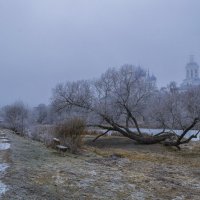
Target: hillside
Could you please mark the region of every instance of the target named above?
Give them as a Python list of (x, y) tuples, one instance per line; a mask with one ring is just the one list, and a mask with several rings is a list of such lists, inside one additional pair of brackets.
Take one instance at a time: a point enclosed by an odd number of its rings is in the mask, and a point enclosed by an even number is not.
[(124, 199), (128, 200), (134, 199), (138, 200), (143, 199), (191, 199), (195, 200), (199, 199), (200, 193), (200, 144), (197, 142), (186, 146), (180, 151), (171, 148), (169, 149), (159, 145), (146, 146), (133, 144), (131, 141), (124, 138), (111, 136), (100, 139), (95, 143), (91, 142), (92, 136), (86, 137), (86, 144), (81, 155), (73, 155), (69, 153), (63, 156), (53, 149), (47, 148), (41, 143), (17, 136), (7, 131), (0, 131), (5, 132), (11, 143), (11, 148), (7, 150), (1, 151), (0, 160), (9, 165), (4, 176), (0, 178), (3, 183), (6, 184), (9, 190), (2, 196), (3, 200), (33, 199), (44, 200), (81, 199), (85, 200), (102, 199)]

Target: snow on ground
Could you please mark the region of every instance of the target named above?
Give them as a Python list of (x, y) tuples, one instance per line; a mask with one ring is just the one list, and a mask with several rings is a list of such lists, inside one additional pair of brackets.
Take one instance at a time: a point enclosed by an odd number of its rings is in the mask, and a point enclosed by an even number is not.
[(3, 162), (3, 156), (4, 152), (10, 148), (10, 143), (8, 142), (11, 142), (7, 139), (4, 131), (0, 130), (0, 197), (8, 190), (8, 188), (1, 180), (2, 179), (4, 175), (6, 170), (9, 166), (8, 164)]

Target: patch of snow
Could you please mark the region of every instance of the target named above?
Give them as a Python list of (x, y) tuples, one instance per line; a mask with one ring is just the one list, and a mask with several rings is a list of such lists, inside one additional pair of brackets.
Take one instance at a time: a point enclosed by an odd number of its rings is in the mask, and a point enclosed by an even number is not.
[(0, 143), (0, 152), (2, 150), (6, 150), (10, 148), (10, 144), (8, 143)]
[(0, 138), (0, 143), (9, 143), (10, 141), (6, 138)]
[(6, 169), (7, 167), (8, 169), (8, 164), (4, 163), (2, 164), (0, 164), (0, 176), (1, 174), (1, 173), (5, 171)]
[[(7, 186), (0, 181), (0, 198), (2, 195), (3, 194), (8, 190)], [(6, 163), (0, 164), (0, 178), (1, 176), (6, 169), (7, 167), (8, 169), (8, 165)]]
[[(10, 148), (10, 143), (9, 143), (10, 141), (6, 138), (5, 133), (0, 132), (0, 151), (6, 150)], [(3, 164), (0, 164), (0, 178), (2, 178), (6, 169), (10, 166), (9, 165), (5, 163), (1, 163)], [(0, 182), (0, 199), (1, 197), (8, 189), (8, 188), (5, 184), (1, 182), (1, 179)]]
[(96, 176), (98, 174), (94, 171), (96, 170), (93, 170), (88, 173), (92, 175), (92, 176)]
[(8, 190), (7, 186), (0, 181), (0, 198), (2, 195), (3, 194)]

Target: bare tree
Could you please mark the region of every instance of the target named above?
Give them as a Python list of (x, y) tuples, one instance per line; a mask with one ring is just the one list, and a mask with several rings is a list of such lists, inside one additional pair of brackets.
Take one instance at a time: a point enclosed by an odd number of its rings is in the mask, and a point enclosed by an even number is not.
[[(187, 143), (198, 136), (199, 132), (200, 111), (200, 107), (199, 103), (200, 99), (200, 87), (192, 87), (185, 91), (180, 91), (173, 81), (166, 89), (159, 92), (154, 96), (151, 102), (150, 107), (151, 112), (149, 113), (149, 117), (156, 122), (158, 126), (163, 128), (163, 131), (156, 135), (160, 135), (165, 134), (169, 132), (173, 134), (173, 137), (168, 138), (168, 140), (164, 141), (164, 145), (175, 146), (179, 149), (181, 144)], [(195, 128), (197, 130), (195, 134), (188, 135), (189, 131)], [(174, 131), (176, 128), (182, 131), (179, 135)]]
[(46, 122), (47, 121), (48, 113), (48, 107), (44, 104), (39, 104), (36, 108), (35, 106), (33, 113), (34, 113), (34, 117), (36, 121), (38, 124), (42, 124)]
[(25, 129), (26, 121), (28, 117), (28, 110), (25, 105), (21, 102), (17, 102), (11, 105), (8, 105), (2, 108), (2, 117), (4, 122), (7, 127), (19, 134), (22, 134), (23, 136)]
[[(149, 100), (156, 90), (155, 82), (143, 69), (129, 65), (125, 65), (118, 70), (114, 68), (109, 70), (101, 76), (101, 78), (92, 82), (87, 81), (69, 82), (65, 84), (59, 84), (53, 91), (52, 103), (57, 110), (75, 108), (79, 111), (84, 111), (88, 113), (88, 116), (91, 116), (90, 125), (98, 127), (106, 130), (105, 134), (109, 131), (117, 131), (124, 136), (144, 144), (151, 144), (160, 142), (165, 140), (172, 135), (168, 133), (156, 136), (153, 136), (142, 133), (139, 126), (139, 122), (143, 119)], [(132, 127), (136, 127), (137, 131), (133, 131)]]

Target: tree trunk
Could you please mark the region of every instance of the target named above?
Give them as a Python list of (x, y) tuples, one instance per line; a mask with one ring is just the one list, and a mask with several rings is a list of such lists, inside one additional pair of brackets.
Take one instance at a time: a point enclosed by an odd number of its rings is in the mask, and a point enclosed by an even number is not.
[(170, 133), (164, 133), (161, 135), (154, 136), (143, 134), (142, 133), (138, 134), (135, 132), (128, 132), (118, 127), (115, 127), (109, 128), (105, 126), (98, 126), (99, 128), (106, 129), (107, 131), (97, 136), (93, 141), (94, 142), (98, 139), (103, 136), (108, 132), (112, 130), (112, 131), (116, 131), (123, 135), (123, 136), (133, 140), (141, 144), (154, 144), (162, 142), (166, 140), (166, 139), (170, 139), (174, 134)]
[(168, 134), (164, 134), (159, 136), (142, 135), (144, 134), (140, 135), (129, 135), (128, 138), (129, 138), (136, 141), (137, 142), (141, 144), (145, 144), (149, 145), (150, 144), (154, 144), (159, 143), (165, 141), (165, 140), (170, 138), (173, 135), (170, 133), (166, 133)]

